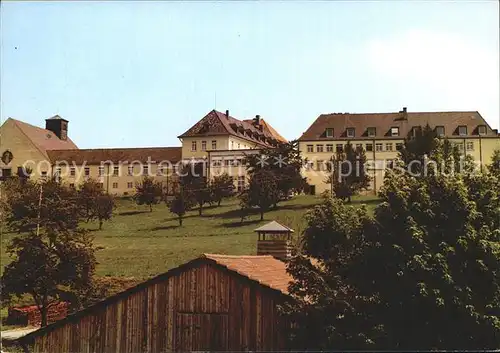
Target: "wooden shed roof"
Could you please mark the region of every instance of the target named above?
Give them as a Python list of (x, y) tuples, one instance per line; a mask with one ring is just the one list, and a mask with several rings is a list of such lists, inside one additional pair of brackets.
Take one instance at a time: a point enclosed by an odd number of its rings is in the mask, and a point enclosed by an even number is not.
[(288, 295), (288, 285), (292, 278), (287, 272), (285, 263), (276, 259), (269, 255), (261, 256), (252, 256), (250, 255), (240, 256), (209, 254), (202, 254), (201, 256), (159, 275), (117, 294), (84, 309), (74, 313), (61, 320), (32, 332), (25, 336), (21, 337), (18, 341), (22, 343), (27, 343), (36, 337), (40, 336), (66, 324), (74, 322), (87, 315), (103, 309), (111, 304), (140, 291), (153, 284), (164, 281), (170, 277), (189, 269), (205, 263), (210, 263), (220, 267), (222, 269), (239, 276), (244, 280), (248, 280), (269, 290), (278, 295)]

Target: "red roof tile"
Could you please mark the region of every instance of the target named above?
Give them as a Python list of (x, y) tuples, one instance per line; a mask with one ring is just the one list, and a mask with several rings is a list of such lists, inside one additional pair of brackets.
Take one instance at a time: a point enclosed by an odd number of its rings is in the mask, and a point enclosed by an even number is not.
[(61, 139), (51, 131), (11, 118), (19, 129), (40, 149), (40, 151), (46, 155), (46, 151), (60, 149), (77, 149), (78, 147), (74, 144), (72, 140), (68, 138), (66, 141)]
[(180, 162), (182, 151), (181, 147), (154, 147), (152, 148), (121, 148), (99, 149), (58, 150), (48, 151), (48, 156), (52, 162), (63, 162), (74, 163), (78, 165), (85, 163), (88, 165), (99, 165), (103, 162), (110, 161), (114, 163), (121, 163), (138, 161), (144, 163), (148, 162), (148, 157), (153, 162), (159, 163), (168, 161), (173, 164)]
[[(299, 140), (305, 141), (312, 140), (325, 140), (368, 138), (366, 134), (368, 126), (376, 128), (376, 138), (390, 138), (390, 131), (391, 127), (399, 127), (399, 138), (406, 137), (413, 127), (429, 125), (433, 128), (437, 126), (444, 126), (446, 136), (458, 135), (458, 126), (462, 125), (467, 126), (467, 136), (477, 135), (477, 129), (478, 125), (486, 125), (487, 129), (487, 136), (495, 136), (497, 135), (490, 127), (481, 115), (476, 111), (438, 112), (407, 112), (404, 120), (405, 113), (403, 111), (396, 113), (368, 113), (356, 114), (344, 113), (324, 114), (320, 115), (300, 138)], [(355, 137), (348, 138), (346, 135), (346, 128), (355, 128)], [(326, 138), (325, 131), (328, 128), (334, 128), (334, 136), (331, 138)]]
[(263, 285), (280, 291), (285, 294), (288, 294), (288, 284), (292, 281), (292, 277), (287, 273), (285, 263), (269, 255), (261, 256), (236, 256), (230, 255), (204, 254), (203, 256), (214, 261), (218, 264), (225, 267), (230, 270), (235, 272), (248, 278), (256, 281)]
[[(279, 141), (273, 132), (274, 131), (266, 121), (262, 126), (262, 131), (252, 124), (252, 120), (240, 120), (215, 110), (212, 110), (204, 117), (183, 134), (177, 137), (209, 136), (224, 135), (229, 134), (251, 142), (261, 146), (272, 146), (268, 141), (263, 141), (254, 137), (254, 134), (265, 137), (268, 139)], [(253, 136), (250, 136), (244, 131), (250, 131)]]

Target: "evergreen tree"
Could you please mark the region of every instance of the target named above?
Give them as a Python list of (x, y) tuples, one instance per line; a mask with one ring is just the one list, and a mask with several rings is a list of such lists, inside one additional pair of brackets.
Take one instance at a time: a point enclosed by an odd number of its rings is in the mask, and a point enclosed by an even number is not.
[(267, 170), (274, 174), (277, 185), (279, 196), (276, 200), (276, 204), (291, 192), (295, 192), (299, 193), (303, 191), (306, 185), (306, 180), (301, 173), (304, 161), (298, 148), (298, 141), (294, 140), (286, 143), (279, 143), (277, 147), (273, 148), (263, 149), (260, 154), (251, 154), (246, 157), (246, 167), (250, 177), (255, 173), (261, 170)]
[(328, 166), (330, 173), (326, 181), (326, 183), (330, 184), (332, 192), (337, 198), (351, 202), (351, 197), (355, 195), (360, 191), (369, 187), (370, 182), (370, 178), (367, 173), (365, 168), (366, 162), (366, 155), (363, 148), (353, 148), (352, 144), (349, 141), (342, 152), (338, 152), (332, 157)]

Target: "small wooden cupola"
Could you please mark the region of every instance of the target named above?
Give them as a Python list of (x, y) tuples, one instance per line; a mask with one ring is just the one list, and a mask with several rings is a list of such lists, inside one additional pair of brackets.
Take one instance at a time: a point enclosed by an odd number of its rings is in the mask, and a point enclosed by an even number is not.
[(282, 260), (288, 259), (291, 255), (291, 237), (294, 230), (275, 221), (269, 223), (254, 230), (258, 233), (257, 251), (257, 255), (271, 255), (276, 258)]

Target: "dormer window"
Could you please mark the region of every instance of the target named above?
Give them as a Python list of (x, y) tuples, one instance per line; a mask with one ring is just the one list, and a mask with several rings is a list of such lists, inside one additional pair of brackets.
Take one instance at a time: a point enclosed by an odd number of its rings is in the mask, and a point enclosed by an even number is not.
[(355, 135), (355, 128), (348, 128), (347, 127), (346, 132), (347, 137), (354, 137)]
[(481, 135), (486, 135), (487, 129), (486, 130), (486, 125), (479, 125), (478, 128), (478, 134)]
[(460, 136), (466, 136), (467, 134), (467, 126), (459, 126), (458, 128), (458, 132)]
[(327, 138), (330, 138), (334, 136), (334, 129), (332, 128), (327, 128), (325, 134)]
[(392, 127), (391, 130), (391, 136), (399, 136), (399, 127)]
[(439, 137), (443, 137), (445, 135), (445, 131), (444, 126), (436, 126), (435, 131), (437, 136)]
[(367, 135), (370, 137), (375, 137), (376, 135), (376, 128), (374, 127), (368, 127), (367, 130)]

